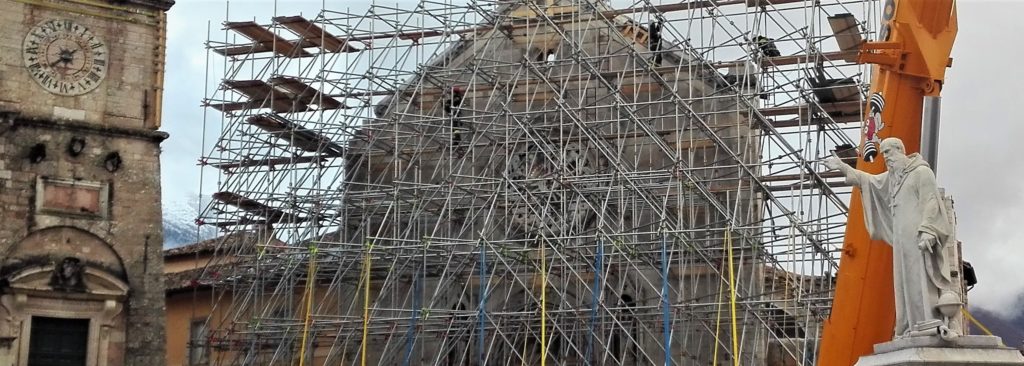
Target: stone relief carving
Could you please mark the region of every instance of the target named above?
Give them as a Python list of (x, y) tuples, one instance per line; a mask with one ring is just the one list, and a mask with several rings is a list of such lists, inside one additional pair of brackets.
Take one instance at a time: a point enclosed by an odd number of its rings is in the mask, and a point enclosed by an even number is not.
[(67, 291), (82, 292), (86, 290), (85, 284), (83, 278), (84, 266), (78, 258), (72, 257), (66, 257), (54, 268), (49, 285), (56, 290)]

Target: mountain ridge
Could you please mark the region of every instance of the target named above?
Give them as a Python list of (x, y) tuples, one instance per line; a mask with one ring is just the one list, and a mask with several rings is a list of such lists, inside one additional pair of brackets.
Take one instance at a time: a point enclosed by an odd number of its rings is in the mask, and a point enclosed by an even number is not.
[(162, 228), (163, 226), (163, 249), (169, 249), (204, 240), (210, 239), (217, 236), (217, 229), (211, 226), (197, 226), (194, 221), (198, 215), (199, 209), (197, 202), (189, 203), (175, 201), (175, 202), (164, 202)]

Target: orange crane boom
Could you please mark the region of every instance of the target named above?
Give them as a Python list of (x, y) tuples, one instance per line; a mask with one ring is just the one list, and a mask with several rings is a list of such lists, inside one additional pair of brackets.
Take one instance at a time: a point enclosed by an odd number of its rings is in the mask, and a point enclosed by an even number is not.
[[(875, 64), (861, 146), (864, 159), (858, 159), (857, 169), (876, 174), (884, 171), (883, 161), (875, 156), (880, 139), (897, 137), (903, 140), (908, 153), (920, 151), (924, 97), (937, 97), (941, 90), (946, 70), (951, 64), (950, 54), (957, 31), (956, 0), (885, 0), (879, 41), (863, 43), (858, 56), (858, 62)], [(862, 356), (872, 353), (874, 344), (891, 340), (894, 331), (895, 313), (891, 248), (884, 242), (871, 240), (865, 228), (859, 191), (855, 190), (852, 196), (834, 300), (830, 317), (824, 327), (817, 366), (851, 366)]]

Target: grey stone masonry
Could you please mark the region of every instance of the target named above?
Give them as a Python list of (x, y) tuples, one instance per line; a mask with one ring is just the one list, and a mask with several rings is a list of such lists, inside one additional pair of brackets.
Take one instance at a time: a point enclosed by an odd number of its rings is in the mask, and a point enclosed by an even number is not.
[(1017, 366), (1024, 365), (1024, 357), (1019, 350), (1006, 347), (998, 336), (962, 336), (951, 342), (944, 341), (937, 337), (916, 337), (901, 339), (879, 344), (874, 347), (875, 353), (871, 355), (860, 358), (854, 366), (968, 366), (975, 365), (998, 366)]

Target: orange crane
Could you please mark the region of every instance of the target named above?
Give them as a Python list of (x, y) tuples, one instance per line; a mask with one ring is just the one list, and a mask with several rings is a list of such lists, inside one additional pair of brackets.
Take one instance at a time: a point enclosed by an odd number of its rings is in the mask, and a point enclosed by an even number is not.
[[(951, 66), (950, 54), (957, 31), (956, 0), (884, 0), (882, 25), (878, 41), (862, 43), (857, 62), (874, 64), (862, 145), (862, 159), (858, 159), (857, 169), (876, 174), (885, 170), (882, 160), (875, 157), (880, 139), (895, 137), (902, 139), (909, 153), (921, 151), (923, 115), (933, 115), (937, 119), (937, 113), (927, 113), (925, 100), (937, 101), (944, 79), (946, 67)], [(817, 366), (851, 366), (862, 356), (872, 353), (874, 344), (892, 340), (895, 317), (891, 248), (884, 242), (871, 240), (865, 228), (859, 192), (855, 191), (852, 197), (832, 311), (824, 327)]]

